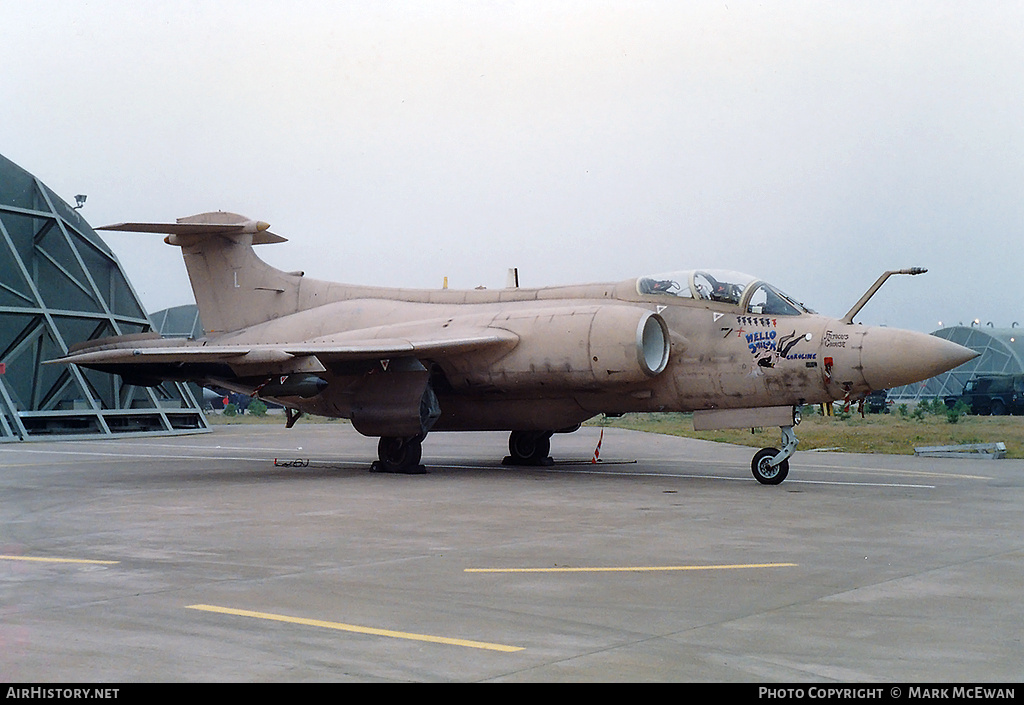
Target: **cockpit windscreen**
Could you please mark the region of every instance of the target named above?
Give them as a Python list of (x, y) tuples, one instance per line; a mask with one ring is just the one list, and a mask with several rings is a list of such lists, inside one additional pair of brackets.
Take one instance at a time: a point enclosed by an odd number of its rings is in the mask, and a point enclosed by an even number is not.
[(691, 270), (640, 277), (637, 281), (637, 291), (642, 295), (667, 295), (743, 306), (746, 312), (757, 315), (797, 315), (809, 311), (805, 307), (769, 284), (745, 274), (723, 270)]

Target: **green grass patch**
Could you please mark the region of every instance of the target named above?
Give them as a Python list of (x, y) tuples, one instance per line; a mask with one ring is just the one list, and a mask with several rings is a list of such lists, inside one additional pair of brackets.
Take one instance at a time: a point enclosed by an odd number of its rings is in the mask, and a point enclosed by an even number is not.
[[(868, 414), (863, 417), (856, 413), (827, 417), (814, 413), (805, 413), (796, 433), (800, 442), (797, 450), (832, 449), (846, 452), (913, 455), (914, 447), (999, 442), (1005, 443), (1008, 458), (1024, 458), (1024, 417), (960, 416), (956, 423), (950, 423), (945, 413), (903, 414), (895, 412), (888, 414)], [(587, 422), (588, 426), (615, 427), (755, 447), (779, 447), (780, 433), (777, 428), (725, 430), (695, 432), (692, 423), (692, 414), (676, 413), (631, 413), (618, 418), (599, 417)], [(260, 417), (247, 413), (229, 417), (221, 413), (207, 414), (210, 425), (284, 425), (284, 415), (278, 410), (273, 410)], [(348, 424), (348, 420), (304, 415), (298, 424)]]
[[(248, 412), (242, 414), (237, 412), (233, 415), (219, 411), (213, 413), (207, 412), (206, 419), (211, 426), (232, 425), (279, 425), (283, 427), (285, 423), (285, 415), (280, 409), (264, 410), (261, 415)], [(347, 424), (349, 420), (304, 414), (296, 423), (301, 424), (322, 424), (326, 423)]]
[[(904, 417), (894, 414), (850, 414), (848, 418), (804, 414), (801, 424), (795, 428), (800, 442), (798, 450), (833, 449), (846, 452), (913, 455), (914, 447), (1001, 442), (1005, 443), (1008, 458), (1024, 458), (1024, 417), (963, 416), (955, 423), (950, 423), (945, 415), (927, 414), (920, 418)], [(694, 432), (691, 414), (671, 413), (636, 413), (609, 419), (599, 418), (592, 420), (588, 425), (616, 427), (754, 447), (779, 447), (780, 434), (777, 428), (706, 431)]]

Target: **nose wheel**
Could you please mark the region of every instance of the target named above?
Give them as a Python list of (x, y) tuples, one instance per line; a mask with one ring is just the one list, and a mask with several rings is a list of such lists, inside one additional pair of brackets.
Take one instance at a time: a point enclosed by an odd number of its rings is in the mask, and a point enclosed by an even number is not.
[(767, 485), (777, 485), (785, 480), (789, 471), (789, 465), (788, 460), (795, 451), (798, 441), (793, 430), (793, 426), (781, 427), (782, 437), (782, 450), (771, 448), (763, 448), (756, 453), (751, 463), (752, 474), (759, 483)]
[(772, 485), (780, 484), (787, 477), (789, 469), (788, 460), (783, 460), (773, 465), (772, 462), (779, 453), (779, 449), (771, 448), (763, 448), (756, 453), (751, 464), (752, 474), (761, 484)]

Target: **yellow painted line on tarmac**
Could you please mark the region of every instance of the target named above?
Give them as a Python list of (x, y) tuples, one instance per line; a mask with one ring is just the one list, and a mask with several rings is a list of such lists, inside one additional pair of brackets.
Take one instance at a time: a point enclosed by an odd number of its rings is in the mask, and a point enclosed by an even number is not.
[(120, 561), (83, 559), (63, 558), (41, 557), (6, 555), (0, 555), (0, 560), (28, 561), (33, 562), (62, 563), (95, 564), (107, 565), (118, 564)]
[(411, 640), (505, 652), (516, 652), (524, 648), (492, 643), (422, 634), (411, 633), (298, 617), (202, 604), (187, 605), (188, 609), (238, 616), (248, 617), (363, 634)]
[(705, 565), (689, 566), (638, 566), (616, 567), (565, 567), (543, 568), (466, 568), (463, 572), (472, 573), (581, 573), (604, 572), (646, 572), (669, 571), (695, 571), (749, 569), (787, 567), (795, 567), (799, 564), (791, 563), (764, 563), (760, 564)]

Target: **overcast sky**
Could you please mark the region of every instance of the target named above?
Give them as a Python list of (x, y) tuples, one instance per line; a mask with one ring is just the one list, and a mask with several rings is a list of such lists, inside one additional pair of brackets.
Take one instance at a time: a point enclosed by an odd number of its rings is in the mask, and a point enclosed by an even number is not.
[[(82, 215), (94, 226), (130, 220), (166, 221), (209, 210), (228, 210), (266, 221), (290, 242), (257, 250), (271, 264), (319, 278), (356, 283), (424, 287), (503, 287), (508, 267), (518, 266), (523, 287), (620, 279), (673, 269), (725, 267), (765, 278), (822, 313), (841, 316), (883, 270), (923, 265), (928, 275), (891, 279), (857, 320), (925, 331), (977, 318), (1001, 328), (1024, 317), (1024, 2), (977, 2), (755, 2), (552, 2), (184, 1), (38, 0), (0, 3), (0, 152), (72, 202), (78, 192), (89, 195)], [(105, 234), (149, 311), (192, 301), (179, 251), (152, 235)]]

